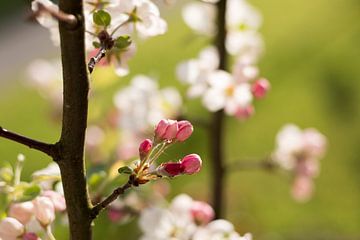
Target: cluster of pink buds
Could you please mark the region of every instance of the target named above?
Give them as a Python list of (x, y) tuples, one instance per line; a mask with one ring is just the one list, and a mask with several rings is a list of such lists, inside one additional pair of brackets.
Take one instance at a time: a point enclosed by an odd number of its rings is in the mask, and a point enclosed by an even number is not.
[(181, 121), (162, 119), (157, 125), (155, 131), (155, 139), (160, 141), (164, 140), (169, 142), (176, 141), (182, 142), (188, 139), (191, 135), (193, 131), (193, 127), (191, 123), (189, 121), (183, 120), (185, 121)]
[(132, 183), (135, 185), (143, 184), (149, 181), (162, 177), (174, 177), (180, 175), (190, 175), (200, 171), (202, 163), (200, 156), (196, 154), (190, 154), (184, 157), (180, 160), (176, 162), (165, 162), (156, 167), (154, 163), (168, 147), (178, 142), (183, 142), (191, 136), (193, 132), (193, 127), (191, 123), (185, 120), (181, 121), (162, 119), (155, 127), (153, 140), (149, 139), (146, 139), (141, 142), (139, 146), (139, 153), (140, 161), (135, 164), (135, 168), (123, 167), (119, 169), (119, 173), (124, 173), (131, 174)]

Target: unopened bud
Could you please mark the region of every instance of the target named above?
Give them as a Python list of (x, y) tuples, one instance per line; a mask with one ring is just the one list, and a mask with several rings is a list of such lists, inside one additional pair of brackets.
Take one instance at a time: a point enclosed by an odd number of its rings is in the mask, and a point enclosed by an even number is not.
[(51, 200), (47, 197), (40, 197), (42, 196), (38, 197), (33, 201), (34, 205), (34, 211), (36, 219), (37, 219), (42, 226), (47, 226), (52, 222), (54, 221), (55, 217), (55, 209), (53, 204)]
[(193, 128), (192, 124), (188, 121), (179, 121), (178, 124), (178, 131), (176, 135), (176, 139), (181, 142), (184, 141), (190, 137), (193, 132)]
[(49, 190), (45, 191), (44, 191), (42, 195), (45, 197), (49, 198), (53, 204), (56, 211), (62, 212), (63, 211), (66, 209), (66, 204), (65, 199), (63, 195), (57, 192)]
[(270, 88), (270, 84), (268, 80), (264, 78), (261, 79), (257, 80), (256, 80), (252, 86), (252, 92), (255, 97), (255, 98), (260, 99), (264, 97), (266, 95)]
[(141, 159), (142, 159), (149, 153), (151, 149), (153, 144), (151, 140), (149, 139), (145, 139), (144, 141), (140, 143), (139, 148), (139, 154)]
[(37, 234), (32, 232), (28, 232), (24, 234), (22, 240), (41, 240), (37, 235)]
[(161, 140), (168, 140), (170, 141), (174, 139), (175, 138), (178, 131), (178, 125), (177, 121), (173, 120), (168, 120), (162, 119), (157, 125), (155, 131), (155, 137)]
[(195, 154), (190, 154), (186, 156), (181, 160), (181, 164), (184, 170), (184, 172), (182, 173), (188, 174), (192, 174), (196, 173), (200, 171), (202, 165), (202, 161), (199, 155)]
[(193, 217), (196, 222), (202, 225), (204, 225), (208, 223), (212, 220), (213, 220), (215, 214), (213, 208), (208, 204), (204, 202), (198, 201), (194, 201), (191, 208), (191, 213)]
[(15, 218), (21, 222), (23, 224), (25, 224), (29, 222), (33, 214), (34, 207), (32, 202), (30, 201), (26, 201), (28, 202), (16, 203), (12, 204), (10, 207), (9, 212), (9, 216)]
[(160, 175), (170, 177), (174, 177), (183, 174), (184, 170), (182, 164), (177, 162), (170, 162), (162, 164), (159, 168), (158, 171), (158, 172)]
[(3, 219), (2, 219), (0, 223), (0, 238), (3, 239), (16, 239), (24, 233), (25, 229), (24, 230), (24, 225), (17, 220), (17, 219), (11, 217), (7, 217)]
[(255, 111), (253, 106), (251, 105), (247, 105), (249, 106), (243, 107), (238, 108), (235, 114), (236, 117), (241, 120), (247, 119), (253, 115)]

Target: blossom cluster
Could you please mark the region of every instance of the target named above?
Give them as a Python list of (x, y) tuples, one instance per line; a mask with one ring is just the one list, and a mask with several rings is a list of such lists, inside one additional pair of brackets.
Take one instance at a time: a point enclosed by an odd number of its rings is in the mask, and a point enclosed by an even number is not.
[[(167, 23), (160, 16), (159, 8), (151, 0), (113, 0), (109, 1), (99, 0), (91, 0), (84, 3), (84, 17), (86, 32), (85, 45), (90, 57), (93, 57), (97, 52), (103, 51), (107, 58), (103, 61), (103, 65), (114, 65), (115, 71), (120, 77), (129, 74), (127, 62), (135, 53), (136, 47), (129, 37), (137, 33), (141, 37), (150, 37), (164, 34), (167, 30)], [(52, 39), (55, 45), (59, 45), (60, 41), (58, 26), (58, 20), (53, 17), (49, 12), (39, 7), (40, 5), (52, 10), (58, 11), (58, 6), (49, 0), (34, 0), (32, 3), (32, 10), (37, 13), (36, 19), (39, 23), (50, 31)]]
[(174, 198), (170, 204), (166, 207), (158, 206), (152, 206), (142, 211), (139, 221), (139, 225), (143, 233), (140, 239), (143, 240), (167, 240), (171, 239), (184, 240), (218, 240), (222, 239), (241, 240), (251, 240), (252, 236), (248, 233), (241, 237), (235, 230), (233, 225), (229, 222), (222, 219), (214, 220), (214, 212), (211, 206), (204, 202), (200, 201), (196, 201), (187, 195), (181, 194)]
[[(218, 111), (223, 109), (229, 116), (235, 116), (240, 119), (245, 119), (251, 116), (254, 112), (253, 103), (253, 99), (259, 99), (265, 96), (270, 87), (268, 80), (259, 76), (259, 70), (256, 65), (263, 50), (263, 41), (258, 31), (261, 24), (261, 17), (257, 10), (255, 9), (244, 0), (231, 0), (227, 3), (226, 26), (227, 30), (226, 41), (226, 48), (227, 52), (234, 56), (235, 59), (231, 74), (224, 70), (219, 70), (219, 54), (214, 47), (207, 47), (200, 52), (198, 58), (190, 59), (179, 64), (176, 71), (179, 79), (183, 82), (190, 85), (188, 92), (188, 97), (202, 97), (203, 105), (210, 111)], [(207, 34), (213, 33), (215, 28), (215, 7), (213, 4), (197, 2), (186, 5), (183, 12), (183, 17), (188, 26), (198, 33)], [(214, 21), (203, 21), (203, 19), (210, 19)]]
[(121, 173), (131, 174), (130, 178), (132, 182), (132, 184), (136, 186), (162, 177), (173, 177), (186, 174), (189, 175), (199, 172), (202, 165), (202, 161), (199, 155), (195, 154), (191, 154), (187, 155), (177, 162), (168, 161), (170, 162), (165, 162), (157, 166), (154, 165), (158, 159), (164, 152), (167, 148), (176, 143), (185, 141), (193, 134), (193, 127), (191, 123), (185, 120), (181, 121), (162, 119), (156, 126), (154, 132), (154, 136), (152, 140), (146, 139), (141, 142), (139, 146), (139, 160), (135, 162), (133, 167), (127, 166), (123, 167), (118, 170)]
[(315, 129), (309, 128), (302, 131), (299, 127), (293, 124), (288, 124), (281, 129), (276, 138), (276, 149), (272, 156), (273, 160), (285, 169), (293, 172), (294, 178), (292, 192), (294, 198), (299, 201), (305, 201), (309, 199), (313, 191), (313, 179), (319, 174), (319, 160), (324, 155), (326, 148), (326, 137)]
[(8, 167), (0, 169), (1, 174), (0, 183), (0, 193), (6, 195), (7, 211), (4, 218), (0, 220), (0, 239), (5, 240), (9, 240), (22, 239), (27, 240), (40, 239), (39, 236), (44, 235), (53, 240), (51, 229), (51, 225), (54, 221), (56, 217), (56, 213), (65, 213), (66, 209), (65, 201), (60, 180), (60, 172), (57, 164), (51, 164), (46, 168), (33, 173), (31, 183), (20, 181), (21, 167), (25, 157), (19, 154), (17, 166), (14, 170)]

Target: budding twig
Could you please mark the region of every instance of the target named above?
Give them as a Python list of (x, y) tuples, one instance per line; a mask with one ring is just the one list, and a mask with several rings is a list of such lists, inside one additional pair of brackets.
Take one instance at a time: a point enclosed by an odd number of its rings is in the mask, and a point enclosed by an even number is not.
[(125, 191), (132, 186), (132, 185), (131, 181), (128, 181), (127, 183), (122, 186), (115, 189), (111, 195), (110, 195), (102, 201), (92, 208), (91, 213), (91, 218), (94, 219), (98, 216), (99, 213), (114, 201), (121, 195), (124, 194)]
[(94, 69), (96, 64), (104, 57), (105, 57), (106, 52), (106, 48), (105, 47), (101, 47), (95, 56), (91, 58), (88, 64), (88, 69), (90, 73), (92, 73)]
[(38, 141), (9, 131), (0, 127), (0, 137), (2, 137), (13, 141), (29, 147), (30, 148), (35, 149), (44, 153), (54, 158), (54, 159), (58, 159), (58, 153), (57, 148), (55, 144), (50, 144)]
[(35, 18), (42, 13), (45, 12), (49, 13), (51, 16), (59, 21), (67, 23), (70, 27), (74, 27), (77, 26), (78, 22), (78, 20), (75, 15), (69, 14), (68, 14), (60, 10), (56, 10), (52, 8), (48, 7), (41, 3), (37, 3), (38, 7), (38, 10), (33, 12), (29, 19), (33, 19)]

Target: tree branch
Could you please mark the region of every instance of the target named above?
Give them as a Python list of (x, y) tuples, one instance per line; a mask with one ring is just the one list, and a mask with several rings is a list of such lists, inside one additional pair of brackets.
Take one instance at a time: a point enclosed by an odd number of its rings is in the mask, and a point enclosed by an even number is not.
[(124, 194), (125, 191), (132, 186), (132, 184), (129, 180), (127, 183), (120, 187), (119, 187), (113, 191), (113, 193), (106, 198), (95, 206), (95, 207), (92, 208), (91, 215), (92, 219), (95, 219), (102, 210), (104, 209), (114, 201), (121, 195)]
[(60, 22), (63, 22), (67, 24), (71, 27), (76, 27), (78, 23), (78, 19), (74, 16), (76, 15), (68, 14), (60, 10), (56, 10), (52, 8), (48, 7), (43, 4), (39, 2), (37, 3), (38, 9), (38, 10), (34, 12), (30, 15), (29, 19), (34, 19), (41, 14), (41, 13), (46, 12), (56, 19)]
[[(223, 204), (225, 196), (225, 179), (226, 169), (224, 161), (224, 153), (223, 130), (224, 114), (222, 110), (213, 114), (211, 126), (210, 130), (211, 138), (210, 136), (211, 142), (212, 170), (213, 175), (212, 180), (212, 201), (215, 212), (215, 217), (220, 218), (224, 215), (223, 210)], [(217, 33), (215, 41), (215, 44), (218, 51), (220, 60), (219, 67), (220, 70), (226, 70), (228, 53), (227, 54), (225, 46), (226, 32), (226, 8), (227, 0), (221, 0), (216, 4), (217, 10)]]
[(50, 156), (55, 160), (59, 158), (59, 153), (56, 144), (50, 144), (38, 141), (12, 132), (5, 129), (0, 126), (0, 137), (2, 137), (6, 139), (11, 140), (18, 143), (26, 146), (30, 148), (35, 149), (44, 153)]
[(63, 73), (63, 110), (62, 129), (60, 141), (61, 153), (61, 158), (58, 162), (60, 167), (66, 202), (70, 229), (70, 240), (90, 240), (92, 237), (91, 225), (92, 221), (91, 216), (91, 210), (92, 206), (90, 200), (86, 180), (86, 176), (84, 156), (84, 148), (85, 132), (87, 125), (88, 102), (89, 84), (87, 68), (85, 57), (85, 48), (84, 37), (85, 31), (82, 0), (59, 0), (59, 7), (60, 10), (78, 17), (78, 23), (75, 28), (71, 26), (66, 22), (60, 21), (59, 24)]

